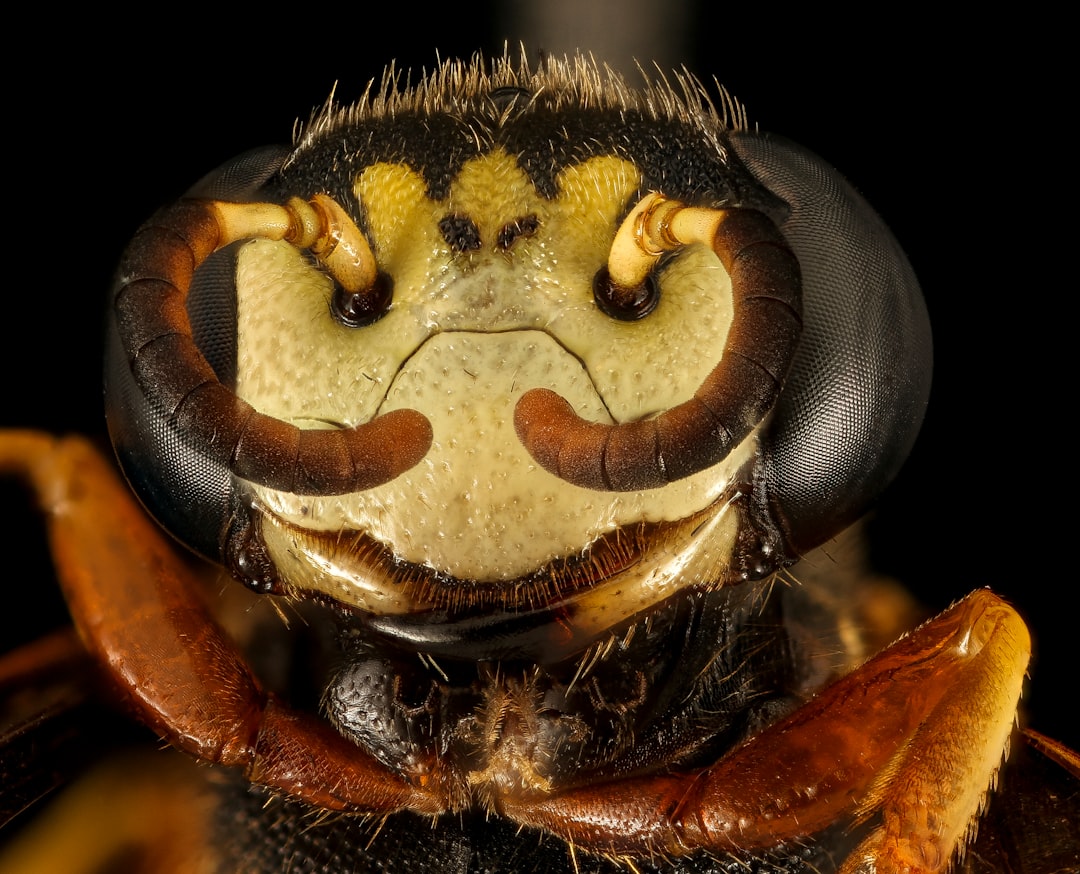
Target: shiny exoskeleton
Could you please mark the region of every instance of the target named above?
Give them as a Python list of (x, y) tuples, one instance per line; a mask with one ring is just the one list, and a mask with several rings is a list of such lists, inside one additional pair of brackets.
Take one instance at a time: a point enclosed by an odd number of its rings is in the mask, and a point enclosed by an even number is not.
[[(82, 636), (143, 722), (194, 758), (228, 767), (198, 823), (200, 862), (231, 871), (949, 871), (964, 854), (1009, 743), (1030, 646), (1022, 620), (991, 593), (978, 592), (896, 641), (905, 620), (872, 620), (861, 589), (813, 566), (791, 575), (790, 565), (857, 519), (897, 472), (918, 432), (930, 388), (930, 331), (916, 280), (882, 221), (834, 170), (799, 146), (731, 122), (690, 78), (635, 89), (580, 58), (532, 69), (506, 60), (445, 65), (406, 92), (392, 78), (361, 104), (318, 112), (291, 148), (259, 148), (220, 168), (141, 228), (122, 259), (114, 292), (106, 373), (109, 428), (122, 469), (138, 498), (168, 533), (224, 567), (250, 591), (240, 610), (213, 586), (205, 593), (97, 456), (80, 443), (18, 432), (0, 439), (0, 462), (32, 483), (50, 520), (61, 582)], [(1050, 748), (1055, 761), (1076, 769), (1071, 753)]]

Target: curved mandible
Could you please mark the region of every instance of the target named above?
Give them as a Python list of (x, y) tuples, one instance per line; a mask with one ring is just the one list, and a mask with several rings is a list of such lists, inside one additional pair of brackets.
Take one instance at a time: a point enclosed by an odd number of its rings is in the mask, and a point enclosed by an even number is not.
[(305, 430), (257, 411), (222, 384), (193, 339), (185, 302), (195, 270), (215, 251), (231, 243), (248, 238), (283, 240), (312, 251), (348, 291), (357, 292), (372, 286), (376, 272), (374, 258), (362, 233), (331, 198), (319, 194), (309, 204), (294, 197), (286, 206), (267, 203), (242, 204), (208, 200), (183, 200), (160, 213), (139, 230), (121, 260), (114, 302), (119, 338), (135, 381), (151, 402), (166, 412), (178, 430), (203, 447), (210, 457), (237, 476), (263, 486), (298, 494), (339, 494), (382, 485), (416, 464), (427, 453), (433, 437), (429, 421), (416, 410), (398, 410), (347, 430)]
[(586, 421), (556, 392), (537, 388), (523, 394), (515, 409), (515, 426), (520, 440), (533, 458), (548, 471), (575, 485), (603, 491), (631, 491), (657, 487), (684, 478), (718, 463), (756, 427), (774, 406), (792, 360), (801, 330), (801, 279), (798, 261), (774, 223), (761, 212), (746, 208), (714, 209), (688, 207), (654, 193), (644, 197), (625, 219), (613, 242), (607, 270), (617, 288), (630, 290), (644, 282), (662, 254), (698, 241), (710, 245), (731, 277), (734, 315), (721, 358), (692, 398), (650, 419), (611, 425)]

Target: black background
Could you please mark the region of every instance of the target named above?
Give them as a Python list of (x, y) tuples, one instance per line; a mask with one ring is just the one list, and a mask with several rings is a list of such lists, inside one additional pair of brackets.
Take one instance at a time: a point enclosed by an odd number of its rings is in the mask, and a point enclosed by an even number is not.
[[(756, 18), (735, 17), (707, 4), (689, 3), (690, 32), (665, 63), (684, 63), (704, 79), (718, 78), (748, 109), (753, 122), (802, 142), (842, 170), (886, 219), (906, 249), (922, 282), (935, 332), (935, 383), (925, 427), (907, 468), (882, 502), (873, 526), (876, 562), (938, 608), (975, 587), (990, 586), (1018, 606), (1034, 629), (1036, 652), (1026, 705), (1034, 725), (1077, 746), (1080, 736), (1064, 704), (1075, 691), (1077, 618), (1080, 601), (1070, 559), (1072, 517), (1058, 505), (1071, 497), (1072, 476), (1064, 404), (1072, 395), (1053, 323), (1066, 321), (1057, 264), (1066, 261), (1043, 209), (1056, 200), (1054, 156), (1034, 151), (1053, 119), (1039, 112), (1046, 84), (1020, 78), (1012, 53), (1031, 42), (1020, 21), (1011, 32), (944, 30), (932, 18), (900, 20), (878, 12), (874, 21), (785, 20), (775, 10)], [(485, 1), (436, 13), (381, 7), (393, 24), (381, 27), (372, 6), (297, 10), (293, 18), (249, 8), (242, 17), (168, 12), (90, 37), (101, 21), (67, 19), (59, 38), (54, 23), (38, 19), (21, 34), (34, 61), (8, 71), (5, 275), (2, 361), (5, 386), (0, 425), (103, 433), (99, 366), (105, 292), (116, 258), (138, 223), (210, 169), (251, 146), (290, 140), (293, 122), (323, 102), (337, 80), (339, 100), (354, 99), (391, 58), (404, 68), (431, 68), (437, 59), (497, 51), (530, 36), (507, 22), (502, 5)], [(9, 499), (3, 511), (9, 539), (4, 634), (25, 623), (14, 601), (23, 577), (17, 558), (26, 539), (25, 508)], [(588, 36), (569, 19), (565, 44), (544, 48), (589, 48)], [(648, 40), (629, 49), (643, 60), (653, 55)], [(617, 32), (623, 12), (605, 20)]]

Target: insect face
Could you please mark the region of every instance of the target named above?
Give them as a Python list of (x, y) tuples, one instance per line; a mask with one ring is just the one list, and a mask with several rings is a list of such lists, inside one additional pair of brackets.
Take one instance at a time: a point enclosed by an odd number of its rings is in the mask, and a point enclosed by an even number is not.
[[(182, 295), (195, 310), (195, 375), (165, 400), (151, 370), (139, 375), (148, 334), (171, 327), (118, 326), (113, 433), (129, 468), (164, 435), (194, 447), (194, 457), (165, 473), (211, 508), (197, 524), (153, 483), (143, 487), (148, 506), (195, 546), (240, 570), (257, 589), (325, 596), (376, 618), (386, 631), (499, 615), (574, 613), (569, 653), (676, 593), (687, 583), (718, 585), (768, 575), (850, 518), (888, 477), (913, 435), (929, 381), (919, 368), (903, 388), (908, 420), (873, 456), (856, 444), (823, 465), (841, 482), (851, 469), (871, 486), (803, 520), (802, 492), (818, 488), (798, 465), (810, 453), (791, 444), (816, 408), (840, 340), (822, 312), (858, 294), (847, 276), (814, 276), (807, 303), (801, 273), (828, 271), (843, 253), (801, 261), (779, 228), (817, 194), (795, 185), (796, 202), (779, 198), (766, 184), (775, 164), (814, 159), (763, 147), (753, 135), (728, 131), (688, 80), (679, 94), (661, 85), (640, 93), (557, 66), (535, 73), (502, 64), (491, 76), (446, 68), (411, 94), (384, 90), (369, 106), (317, 116), (292, 152), (256, 155), (259, 191), (232, 192), (280, 203), (321, 198), (336, 211), (367, 277), (347, 289), (327, 259), (262, 228), (228, 254), (232, 305), (220, 307), (218, 273), (203, 269)], [(847, 357), (870, 387), (888, 349), (927, 346), (923, 311), (902, 255), (886, 240), (894, 280), (876, 306), (896, 324)], [(304, 453), (302, 441), (326, 429), (344, 432), (396, 413), (423, 421), (361, 451), (366, 459), (410, 445), (410, 458), (360, 489), (348, 482), (360, 463), (355, 448), (333, 461)], [(240, 463), (255, 428), (221, 422), (202, 409), (197, 384), (217, 379), (261, 417), (288, 428), (285, 442), (249, 451), (273, 461)], [(782, 416), (773, 414), (799, 348), (804, 305), (812, 315), (809, 360), (793, 376), (802, 383)], [(883, 425), (849, 406), (821, 413), (835, 427), (879, 431)], [(872, 217), (850, 191), (837, 198), (849, 215), (869, 225)], [(199, 457), (207, 419), (213, 422), (215, 458)], [(343, 471), (313, 486), (314, 469), (330, 463)], [(161, 306), (131, 304), (132, 322)], [(214, 469), (216, 486), (207, 494), (202, 463)], [(139, 297), (130, 282), (117, 300)]]
[[(112, 301), (107, 366), (108, 423), (120, 464), (141, 502), (172, 535), (221, 565), (286, 616), (301, 613), (314, 643), (277, 620), (268, 646), (246, 612), (235, 636), (224, 630), (219, 586), (206, 594), (100, 458), (82, 443), (20, 433), (0, 438), (0, 462), (48, 497), (61, 582), (83, 638), (144, 722), (189, 755), (240, 773), (218, 799), (214, 851), (221, 869), (274, 870), (299, 859), (314, 869), (384, 870), (386, 862), (438, 871), (498, 868), (505, 842), (528, 869), (577, 870), (580, 849), (594, 870), (718, 871), (743, 863), (943, 872), (964, 849), (1009, 739), (1031, 643), (1017, 614), (988, 592), (978, 592), (867, 660), (858, 594), (838, 582), (788, 586), (787, 567), (859, 516), (897, 472), (920, 426), (929, 388), (931, 338), (918, 286), (902, 252), (872, 210), (836, 172), (799, 146), (731, 124), (689, 77), (637, 89), (581, 60), (529, 66), (503, 60), (446, 65), (404, 92), (392, 77), (354, 108), (324, 107), (290, 148), (258, 148), (225, 165), (141, 228), (122, 259)], [(417, 855), (414, 834), (421, 822), (444, 853)]]

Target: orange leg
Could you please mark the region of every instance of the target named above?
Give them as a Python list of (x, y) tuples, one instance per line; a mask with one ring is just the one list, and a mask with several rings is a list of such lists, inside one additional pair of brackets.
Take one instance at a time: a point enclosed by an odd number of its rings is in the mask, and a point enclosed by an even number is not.
[(203, 760), (243, 769), (249, 779), (326, 809), (384, 813), (407, 808), (424, 813), (439, 813), (446, 805), (437, 787), (414, 787), (348, 741), (315, 716), (291, 709), (262, 690), (240, 653), (201, 600), (199, 583), (175, 556), (173, 543), (149, 520), (107, 461), (87, 442), (77, 438), (56, 439), (36, 432), (0, 432), (0, 475), (18, 476), (30, 484), (46, 517), (57, 574), (84, 644), (110, 671), (122, 693), (147, 724), (179, 748)]
[(505, 813), (521, 823), (544, 827), (583, 847), (603, 852), (630, 853), (644, 841), (658, 852), (678, 854), (699, 848), (722, 852), (765, 848), (815, 833), (835, 823), (881, 818), (840, 871), (943, 872), (963, 849), (1007, 748), (1031, 647), (1024, 621), (995, 595), (979, 590), (830, 686), (785, 719), (763, 731), (711, 767), (697, 773), (644, 777), (566, 792), (547, 798), (505, 798), (500, 805)]

